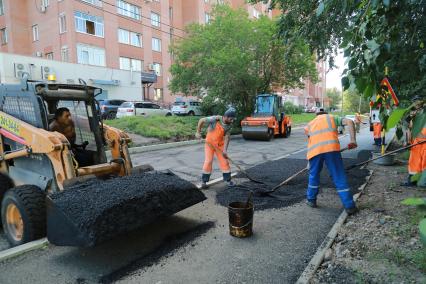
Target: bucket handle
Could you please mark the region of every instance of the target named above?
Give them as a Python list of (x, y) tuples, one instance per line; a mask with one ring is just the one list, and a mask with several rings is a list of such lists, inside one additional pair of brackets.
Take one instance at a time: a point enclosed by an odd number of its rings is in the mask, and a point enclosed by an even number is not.
[(241, 226), (235, 226), (230, 224), (230, 228), (231, 227), (234, 229), (241, 229), (247, 226), (251, 223), (253, 222), (253, 218), (251, 218), (248, 222)]

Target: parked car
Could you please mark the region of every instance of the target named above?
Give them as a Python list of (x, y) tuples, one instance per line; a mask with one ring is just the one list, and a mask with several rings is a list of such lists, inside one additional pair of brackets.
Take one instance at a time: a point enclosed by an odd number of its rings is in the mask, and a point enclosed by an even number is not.
[(188, 115), (192, 116), (197, 115), (202, 115), (201, 107), (199, 102), (191, 101), (178, 101), (180, 102), (175, 102), (172, 107), (172, 113), (176, 115)]
[(120, 105), (126, 101), (124, 100), (98, 100), (100, 109), (100, 113), (103, 119), (112, 119), (116, 118), (117, 111)]
[(145, 102), (141, 101), (143, 102), (124, 102), (118, 109), (117, 114), (117, 118), (132, 116), (152, 116), (156, 115), (161, 116), (171, 116), (172, 114), (170, 110), (168, 109), (163, 108), (159, 105), (154, 103), (149, 102)]

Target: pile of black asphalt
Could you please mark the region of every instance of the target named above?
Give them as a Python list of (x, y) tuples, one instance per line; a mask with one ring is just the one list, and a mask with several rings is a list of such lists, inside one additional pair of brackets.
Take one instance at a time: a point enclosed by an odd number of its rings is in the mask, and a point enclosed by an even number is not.
[[(258, 184), (248, 180), (233, 187), (221, 190), (216, 196), (216, 202), (223, 206), (228, 206), (231, 202), (240, 201), (242, 202), (247, 200), (250, 191), (257, 192), (265, 191), (271, 189), (275, 186), (307, 166), (307, 161), (302, 159), (294, 159), (284, 158), (282, 159), (268, 162), (258, 165), (247, 170), (248, 174), (253, 178), (263, 182), (267, 185)], [(299, 202), (305, 199), (308, 180), (308, 172), (305, 172), (277, 190), (272, 195), (261, 196), (254, 194), (252, 198), (255, 210), (261, 210), (286, 207)], [(347, 180), (352, 192), (356, 193), (361, 185), (365, 183), (365, 177), (369, 174), (368, 170), (357, 167), (346, 172)], [(331, 189), (335, 191), (335, 187), (332, 179), (325, 165), (321, 173), (320, 191), (324, 189)], [(359, 162), (357, 159), (344, 159), (345, 168)], [(236, 178), (245, 178), (244, 174), (239, 173)]]
[[(152, 222), (160, 218), (169, 216), (206, 199), (203, 193), (193, 184), (170, 173), (152, 171), (145, 173), (122, 177), (118, 177), (105, 180), (93, 179), (74, 185), (59, 193), (52, 194), (50, 197), (53, 202), (53, 209), (48, 211), (48, 238), (54, 245), (90, 247), (121, 234), (129, 232)], [(54, 226), (60, 228), (49, 228), (49, 222)], [(61, 232), (72, 232), (64, 236)]]

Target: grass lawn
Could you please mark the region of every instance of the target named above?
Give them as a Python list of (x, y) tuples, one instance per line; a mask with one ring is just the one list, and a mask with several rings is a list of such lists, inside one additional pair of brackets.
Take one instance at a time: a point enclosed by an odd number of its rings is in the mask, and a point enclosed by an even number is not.
[(292, 121), (292, 125), (296, 125), (305, 124), (309, 122), (315, 118), (316, 117), (315, 113), (304, 113), (300, 114), (290, 114)]
[(163, 140), (174, 138), (182, 140), (193, 138), (196, 131), (197, 124), (200, 117), (187, 117), (173, 116), (167, 117), (159, 116), (145, 117), (135, 116), (133, 117), (128, 117), (117, 119), (103, 121), (107, 124), (127, 132), (137, 134), (146, 137), (154, 137)]

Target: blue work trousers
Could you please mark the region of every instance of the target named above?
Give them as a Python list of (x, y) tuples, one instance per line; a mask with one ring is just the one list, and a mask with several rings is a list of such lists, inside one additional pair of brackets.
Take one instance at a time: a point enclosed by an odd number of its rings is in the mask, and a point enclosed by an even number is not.
[(326, 165), (328, 170), (331, 175), (340, 198), (343, 205), (346, 209), (352, 208), (356, 207), (346, 179), (345, 171), (342, 159), (340, 152), (335, 151), (335, 152), (322, 153), (314, 157), (309, 160), (309, 183), (307, 191), (307, 199), (310, 201), (315, 201), (317, 197), (319, 191), (320, 179), (320, 174), (324, 163), (324, 161)]

